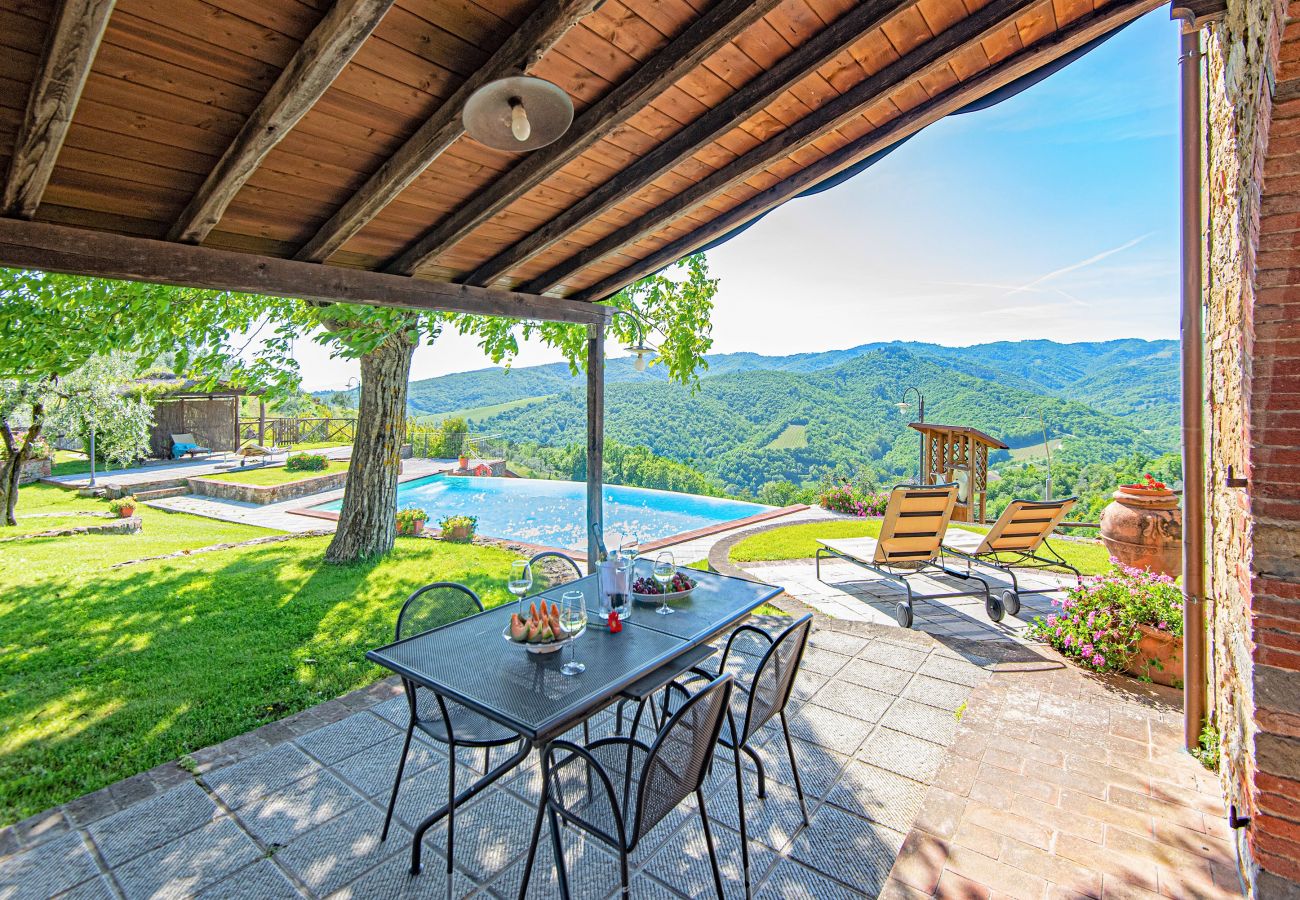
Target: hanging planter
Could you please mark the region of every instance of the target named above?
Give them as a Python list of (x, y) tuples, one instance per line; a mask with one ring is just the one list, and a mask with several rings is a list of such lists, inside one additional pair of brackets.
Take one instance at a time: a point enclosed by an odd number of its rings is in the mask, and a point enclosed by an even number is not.
[(1145, 483), (1122, 485), (1113, 494), (1114, 500), (1102, 512), (1100, 523), (1101, 538), (1111, 555), (1123, 565), (1173, 577), (1181, 574), (1182, 554), (1182, 518), (1178, 495), (1148, 474)]

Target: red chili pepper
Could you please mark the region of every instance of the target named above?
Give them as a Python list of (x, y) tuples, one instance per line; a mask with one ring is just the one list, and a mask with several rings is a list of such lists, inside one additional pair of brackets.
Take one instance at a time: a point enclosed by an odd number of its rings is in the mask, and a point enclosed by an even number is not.
[(608, 621), (609, 631), (612, 633), (617, 633), (621, 631), (623, 627), (617, 611), (611, 611), (608, 616)]

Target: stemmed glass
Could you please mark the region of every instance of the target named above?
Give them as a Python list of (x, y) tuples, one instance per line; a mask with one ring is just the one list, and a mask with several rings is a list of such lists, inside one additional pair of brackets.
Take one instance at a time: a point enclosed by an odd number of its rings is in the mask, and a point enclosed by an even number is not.
[(523, 601), (533, 587), (533, 577), (530, 562), (523, 560), (516, 560), (511, 563), (508, 585), (508, 590), (517, 597), (520, 617), (526, 618)]
[(585, 595), (580, 589), (563, 592), (560, 607), (560, 626), (567, 636), (567, 640), (570, 646), (570, 660), (561, 667), (561, 675), (573, 676), (585, 671), (585, 664), (575, 661), (573, 643), (585, 629), (587, 622)]
[(662, 606), (656, 610), (657, 614), (664, 615), (671, 614), (676, 611), (668, 606), (667, 597), (668, 589), (676, 574), (677, 569), (674, 557), (670, 551), (663, 551), (656, 558), (652, 571), (653, 577), (660, 586), (662, 598)]
[(619, 553), (635, 561), (639, 554), (639, 541), (636, 532), (629, 532), (624, 534), (619, 546)]

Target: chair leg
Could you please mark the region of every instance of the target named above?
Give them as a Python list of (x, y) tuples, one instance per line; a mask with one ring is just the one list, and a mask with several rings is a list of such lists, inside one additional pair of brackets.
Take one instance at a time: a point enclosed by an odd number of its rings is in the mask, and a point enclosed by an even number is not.
[(804, 825), (808, 826), (809, 822), (804, 794), (802, 787), (786, 717), (783, 709), (780, 714), (780, 718), (793, 776), (802, 812)]
[(556, 812), (548, 807), (547, 811), (549, 819), (558, 881), (560, 889), (560, 896), (565, 900), (569, 900), (570, 896), (566, 865), (564, 860), (562, 840), (560, 835), (559, 818)]
[(713, 838), (710, 827), (703, 790), (697, 788), (696, 797), (701, 817), (703, 829), (714, 881), (715, 889), (718, 900), (725, 900), (723, 890), (721, 874), (718, 862)]
[(746, 744), (740, 748), (753, 760), (756, 767), (758, 786), (758, 791), (757, 795), (759, 799), (765, 799), (766, 795), (766, 784), (765, 769), (764, 765), (754, 749)]
[(738, 817), (742, 856), (743, 876), (746, 898), (750, 896), (751, 889), (750, 874), (750, 864), (748, 847), (747, 830), (741, 760), (740, 759), (741, 751), (738, 747), (734, 751), (734, 764), (738, 811)]
[(626, 699), (620, 699), (616, 705), (616, 726), (615, 735), (621, 735), (623, 720), (623, 713), (626, 703)]
[(540, 764), (542, 768), (542, 783), (538, 803), (538, 807), (518, 896), (519, 900), (525, 900), (540, 837), (544, 814), (547, 809), (547, 802), (549, 794), (549, 775), (545, 766), (545, 749), (543, 746)]
[(491, 771), (490, 759), (491, 747), (484, 747), (484, 773)]
[(620, 882), (621, 888), (620, 893), (622, 900), (630, 900), (630, 883), (629, 860), (628, 851), (620, 849)]
[(381, 836), (381, 841), (385, 841), (389, 830), (401, 781), (403, 776), (405, 764), (412, 739), (415, 721), (411, 718), (406, 734), (404, 744), (398, 766)]
[(452, 871), (452, 862), (454, 858), (454, 828), (456, 785), (456, 748), (454, 743), (448, 743), (449, 756), (447, 833), (446, 869), (449, 876)]

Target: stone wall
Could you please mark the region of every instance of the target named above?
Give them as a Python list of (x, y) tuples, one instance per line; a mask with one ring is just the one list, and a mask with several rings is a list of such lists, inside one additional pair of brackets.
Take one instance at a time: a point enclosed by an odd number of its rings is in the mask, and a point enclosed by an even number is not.
[(52, 459), (46, 458), (44, 459), (29, 459), (23, 462), (19, 476), (19, 484), (24, 485), (36, 482), (43, 478), (49, 477), (52, 473)]
[(327, 491), (337, 490), (345, 486), (348, 470), (344, 470), (286, 483), (271, 485), (255, 485), (206, 477), (198, 477), (187, 479), (192, 493), (216, 498), (262, 505), (300, 498)]
[[(1284, 30), (1288, 9), (1278, 0), (1229, 0), (1227, 17), (1205, 33), (1206, 70), (1208, 262), (1206, 272), (1207, 342), (1210, 611), (1212, 704), (1222, 741), (1222, 776), (1226, 799), (1252, 824), (1236, 832), (1243, 873), (1257, 897), (1299, 896), (1300, 868), (1300, 730), (1300, 596), (1297, 539), (1300, 516), (1300, 452), (1295, 450), (1300, 429), (1300, 212), (1300, 84), (1289, 81), (1300, 75), (1300, 36), (1295, 25)], [(1249, 479), (1246, 488), (1228, 485), (1229, 475)]]

